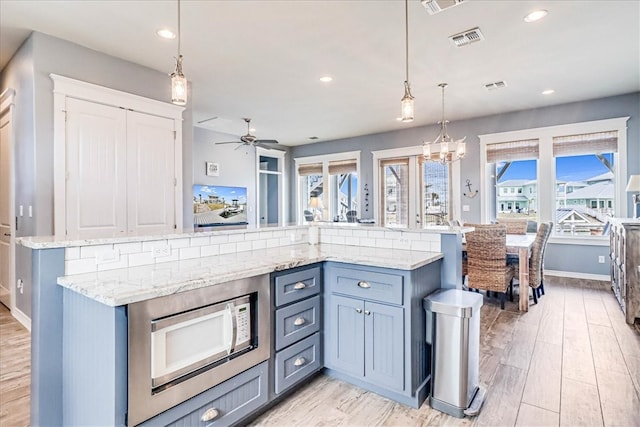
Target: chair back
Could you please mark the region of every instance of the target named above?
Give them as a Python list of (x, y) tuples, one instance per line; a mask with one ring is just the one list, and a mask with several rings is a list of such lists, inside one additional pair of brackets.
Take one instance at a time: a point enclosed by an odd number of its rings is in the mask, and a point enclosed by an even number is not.
[(357, 211), (353, 210), (350, 210), (346, 212), (346, 216), (347, 222), (352, 222), (350, 223), (356, 222), (357, 216)]
[(546, 251), (548, 240), (553, 231), (554, 222), (547, 222), (548, 226), (543, 245), (542, 250), (542, 256), (540, 272), (540, 279), (544, 281), (544, 258)]
[(504, 224), (469, 224), (469, 226), (474, 227), (474, 231), (466, 233), (466, 241), (469, 287), (476, 289), (481, 289), (499, 292), (505, 292), (508, 283), (505, 282), (506, 264), (506, 238), (507, 230)]
[(314, 220), (314, 216), (312, 212), (308, 210), (304, 210), (304, 215), (305, 219), (307, 222), (311, 222)]
[(507, 234), (527, 234), (527, 219), (499, 219), (497, 223), (506, 226), (507, 230)]
[(534, 288), (536, 288), (542, 283), (542, 272), (543, 254), (547, 239), (548, 239), (548, 231), (550, 227), (548, 223), (540, 223), (532, 249), (529, 265), (529, 285)]

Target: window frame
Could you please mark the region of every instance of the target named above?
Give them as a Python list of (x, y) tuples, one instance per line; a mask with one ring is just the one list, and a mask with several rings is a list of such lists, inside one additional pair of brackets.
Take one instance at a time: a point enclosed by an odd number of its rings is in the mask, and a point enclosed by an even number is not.
[[(332, 185), (330, 184), (329, 163), (333, 161), (343, 161), (356, 159), (356, 173), (358, 177), (355, 192), (358, 201), (360, 199), (361, 179), (361, 150), (313, 156), (299, 157), (294, 159), (295, 174), (296, 180), (296, 222), (303, 225), (304, 221), (303, 211), (306, 208), (302, 206), (302, 199), (300, 196), (300, 176), (297, 169), (302, 165), (318, 163), (322, 163), (322, 169), (323, 183), (327, 183), (326, 189), (323, 189), (322, 201), (324, 208), (322, 211), (322, 221), (330, 221), (329, 215), (331, 211), (330, 200), (331, 202)], [(362, 203), (358, 203), (358, 218), (361, 218)]]
[[(480, 193), (484, 195), (481, 199), (481, 222), (486, 223), (491, 220), (491, 207), (495, 200), (488, 200), (491, 194), (489, 186), (492, 181), (493, 164), (487, 164), (487, 149), (488, 145), (510, 141), (533, 139), (539, 139), (539, 155), (537, 161), (538, 212), (540, 221), (552, 221), (554, 217), (556, 193), (556, 158), (553, 154), (553, 137), (580, 134), (598, 133), (604, 131), (618, 131), (618, 149), (614, 156), (614, 164), (617, 165), (614, 175), (616, 184), (615, 195), (615, 217), (627, 216), (627, 196), (625, 190), (627, 175), (627, 123), (629, 116), (616, 118), (574, 123), (552, 126), (489, 134), (479, 135), (480, 143)], [(605, 236), (556, 236), (552, 235), (549, 240), (553, 243), (600, 245), (605, 246), (609, 244), (609, 238)]]
[[(381, 224), (380, 211), (381, 206), (380, 193), (380, 179), (379, 162), (382, 160), (423, 155), (423, 149), (422, 145), (372, 151), (372, 155), (373, 195), (373, 213), (376, 224)], [(450, 169), (450, 180), (449, 185), (451, 197), (450, 198), (450, 210), (453, 218), (461, 218), (461, 202), (460, 165), (460, 161), (454, 161), (449, 164)], [(409, 199), (410, 211), (415, 212), (415, 208), (417, 201)], [(410, 169), (410, 179), (415, 179), (415, 167)], [(409, 230), (416, 228), (411, 226), (412, 222), (410, 222)], [(419, 224), (417, 228), (423, 228)]]

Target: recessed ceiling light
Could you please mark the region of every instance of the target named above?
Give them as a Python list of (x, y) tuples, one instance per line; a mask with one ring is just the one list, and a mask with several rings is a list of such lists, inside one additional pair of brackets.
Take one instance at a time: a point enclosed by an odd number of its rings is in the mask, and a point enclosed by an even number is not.
[(524, 21), (528, 23), (534, 22), (543, 18), (548, 14), (547, 10), (542, 9), (540, 10), (532, 11), (524, 17)]
[(323, 82), (327, 83), (332, 81), (334, 79), (330, 76), (324, 76), (319, 79), (322, 83)]
[(541, 92), (543, 93), (541, 94), (545, 95), (549, 95), (554, 93), (556, 91), (552, 89), (548, 89)]
[(168, 29), (160, 29), (156, 31), (156, 34), (160, 37), (166, 39), (174, 39), (176, 38), (176, 34), (170, 30)]

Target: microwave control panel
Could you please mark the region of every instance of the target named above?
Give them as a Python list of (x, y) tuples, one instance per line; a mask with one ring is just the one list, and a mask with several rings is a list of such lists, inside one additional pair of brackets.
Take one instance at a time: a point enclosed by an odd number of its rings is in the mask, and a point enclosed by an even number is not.
[(251, 328), (250, 307), (250, 303), (245, 303), (236, 306), (237, 335), (236, 340), (236, 346), (245, 342), (249, 341), (251, 337)]

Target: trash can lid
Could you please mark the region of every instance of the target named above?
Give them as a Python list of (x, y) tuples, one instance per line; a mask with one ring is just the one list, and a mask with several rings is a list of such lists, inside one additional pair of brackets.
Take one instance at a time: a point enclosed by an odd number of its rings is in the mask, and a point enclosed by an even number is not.
[(460, 317), (468, 318), (472, 317), (474, 311), (478, 311), (483, 304), (483, 298), (481, 294), (464, 291), (456, 289), (450, 289), (437, 291), (424, 298), (423, 303), (425, 309), (432, 312), (445, 314)]

